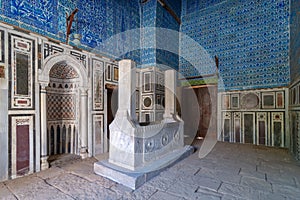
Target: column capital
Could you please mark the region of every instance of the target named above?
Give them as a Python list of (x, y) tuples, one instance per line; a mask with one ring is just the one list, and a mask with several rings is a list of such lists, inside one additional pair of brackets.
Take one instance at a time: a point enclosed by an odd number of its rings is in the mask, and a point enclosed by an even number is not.
[(79, 87), (80, 92), (80, 96), (87, 96), (88, 94), (88, 88), (84, 87)]
[(48, 82), (40, 82), (39, 85), (40, 83), (41, 91), (45, 91), (47, 86), (48, 86)]

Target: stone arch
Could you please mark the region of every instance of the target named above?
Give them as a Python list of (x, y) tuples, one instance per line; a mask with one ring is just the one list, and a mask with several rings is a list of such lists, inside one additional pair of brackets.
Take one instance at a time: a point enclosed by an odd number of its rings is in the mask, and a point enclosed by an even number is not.
[(82, 63), (73, 57), (67, 54), (55, 54), (46, 58), (44, 62), (44, 67), (42, 70), (42, 71), (39, 76), (39, 81), (43, 83), (48, 84), (50, 80), (49, 75), (51, 68), (56, 64), (62, 62), (66, 63), (68, 65), (73, 67), (78, 74), (80, 78), (80, 87), (83, 88), (88, 88), (88, 77), (86, 68), (84, 67)]

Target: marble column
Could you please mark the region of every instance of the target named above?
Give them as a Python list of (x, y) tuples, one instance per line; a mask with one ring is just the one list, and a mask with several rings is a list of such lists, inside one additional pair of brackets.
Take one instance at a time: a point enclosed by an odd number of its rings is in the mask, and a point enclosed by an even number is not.
[(40, 83), (40, 103), (41, 115), (40, 119), (41, 129), (41, 170), (45, 170), (45, 169), (49, 168), (49, 164), (47, 160), (48, 159), (47, 144), (47, 107), (46, 100), (47, 96), (46, 91), (47, 84), (46, 83), (42, 83), (41, 85)]
[(168, 120), (167, 121), (171, 120), (171, 122), (174, 118), (175, 113), (176, 115), (176, 95), (175, 97), (177, 85), (176, 79), (177, 81), (177, 75), (175, 70), (166, 70), (165, 73), (165, 105), (164, 120)]
[(88, 97), (87, 93), (87, 89), (83, 88), (81, 88), (80, 91), (80, 128), (81, 140), (80, 155), (83, 159), (88, 157), (88, 111), (88, 105), (87, 101)]

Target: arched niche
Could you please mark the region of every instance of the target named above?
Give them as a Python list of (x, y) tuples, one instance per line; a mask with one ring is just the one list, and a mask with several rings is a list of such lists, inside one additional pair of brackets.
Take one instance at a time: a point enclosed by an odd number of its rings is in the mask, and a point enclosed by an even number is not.
[(78, 61), (78, 60), (67, 54), (55, 54), (46, 58), (44, 62), (44, 66), (40, 74), (39, 75), (39, 82), (42, 83), (48, 84), (50, 80), (49, 75), (51, 69), (55, 64), (60, 63), (64, 63), (67, 65), (71, 66), (75, 69), (79, 76), (80, 80), (80, 87), (83, 88), (88, 88), (88, 79), (87, 70), (82, 63)]
[(46, 101), (47, 97), (46, 92), (46, 88), (50, 81), (50, 75), (51, 69), (55, 66), (62, 64), (70, 66), (75, 70), (77, 75), (79, 76), (78, 80), (80, 97), (79, 100), (79, 112), (80, 112), (78, 133), (80, 136), (80, 154), (82, 158), (86, 158), (88, 154), (88, 107), (88, 88), (89, 83), (88, 79), (87, 70), (83, 64), (78, 60), (67, 54), (58, 54), (58, 53), (48, 57), (44, 60), (44, 64), (39, 74), (38, 78), (40, 86), (40, 112), (41, 140), (41, 169), (47, 169), (49, 166), (47, 159), (48, 159), (48, 152), (47, 143), (48, 145), (47, 136), (47, 103)]

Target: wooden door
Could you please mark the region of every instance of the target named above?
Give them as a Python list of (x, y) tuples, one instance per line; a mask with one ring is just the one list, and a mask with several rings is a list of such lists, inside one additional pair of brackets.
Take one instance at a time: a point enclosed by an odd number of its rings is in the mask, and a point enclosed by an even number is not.
[(217, 130), (217, 86), (215, 85), (207, 85), (209, 86), (196, 88), (194, 90), (197, 95), (198, 102), (200, 111), (200, 117), (198, 129), (197, 133), (197, 137), (204, 137), (209, 133), (216, 134)]

